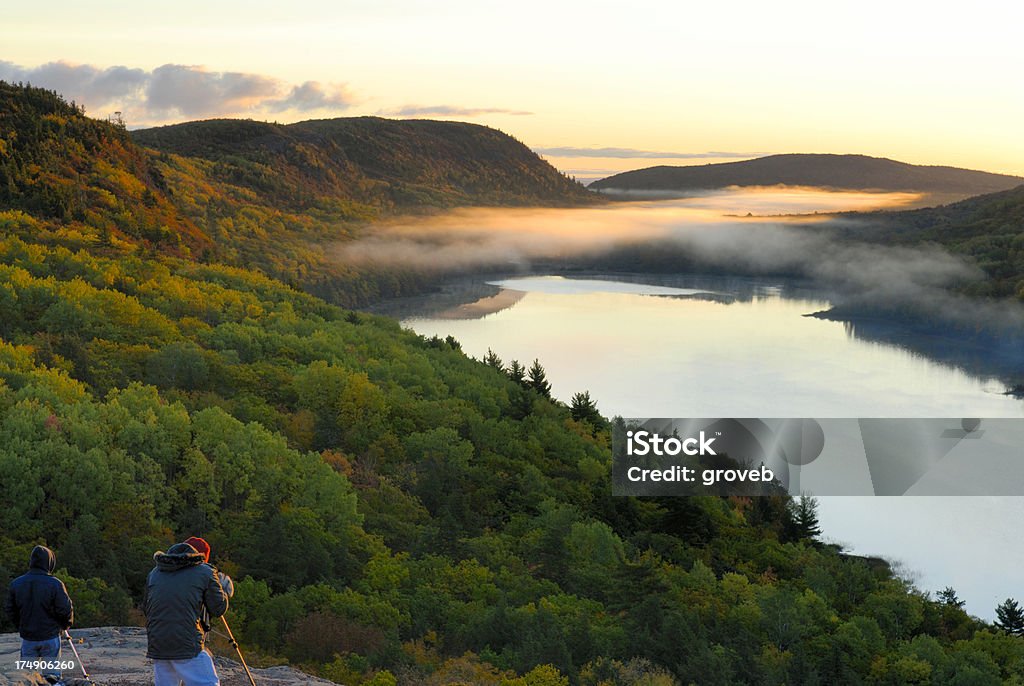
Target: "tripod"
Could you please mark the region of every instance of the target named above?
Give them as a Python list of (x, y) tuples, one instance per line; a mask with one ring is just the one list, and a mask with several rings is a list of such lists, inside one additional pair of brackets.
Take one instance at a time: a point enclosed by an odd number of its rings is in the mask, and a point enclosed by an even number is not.
[(72, 637), (67, 629), (64, 630), (64, 635), (68, 642), (75, 656), (77, 663), (81, 669), (84, 679), (88, 681), (90, 678), (85, 666), (80, 657), (75, 645)]
[(252, 686), (257, 686), (253, 676), (245, 660), (239, 645), (234, 637), (225, 617), (221, 616), (221, 620), (224, 626), (229, 642), (236, 651), (245, 672)]

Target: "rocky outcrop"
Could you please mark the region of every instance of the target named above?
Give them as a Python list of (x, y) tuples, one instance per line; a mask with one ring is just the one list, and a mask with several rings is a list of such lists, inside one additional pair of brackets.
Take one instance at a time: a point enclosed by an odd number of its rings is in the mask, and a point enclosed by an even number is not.
[[(153, 682), (151, 661), (145, 658), (146, 644), (145, 629), (136, 627), (103, 627), (71, 630), (77, 649), (93, 680), (99, 686), (151, 686)], [(19, 658), (20, 640), (16, 634), (2, 634), (0, 638), (0, 686), (38, 686), (46, 683), (38, 673), (15, 670), (16, 662)], [(311, 676), (288, 666), (278, 666), (262, 669), (251, 669), (258, 686), (334, 686), (333, 682)], [(215, 663), (223, 686), (250, 686), (240, 662), (223, 655), (215, 654)], [(77, 666), (75, 670), (64, 672), (70, 686), (83, 683), (72, 679), (82, 675)], [(62, 660), (71, 660), (75, 656), (64, 642)]]

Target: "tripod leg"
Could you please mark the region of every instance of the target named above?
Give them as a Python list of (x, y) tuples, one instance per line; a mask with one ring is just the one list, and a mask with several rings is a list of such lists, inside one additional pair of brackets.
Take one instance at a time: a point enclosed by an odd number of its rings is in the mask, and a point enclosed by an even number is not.
[(253, 676), (246, 663), (239, 646), (225, 618), (222, 616), (221, 618), (228, 636), (229, 641), (236, 651), (246, 674), (252, 686), (257, 686)]
[(71, 648), (85, 679), (89, 680), (89, 675), (74, 644), (73, 639), (68, 630), (64, 629), (64, 634)]

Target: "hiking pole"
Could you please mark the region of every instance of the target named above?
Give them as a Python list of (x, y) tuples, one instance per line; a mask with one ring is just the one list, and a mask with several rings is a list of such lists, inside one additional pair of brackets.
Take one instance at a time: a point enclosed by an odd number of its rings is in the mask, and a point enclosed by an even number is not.
[(72, 637), (67, 629), (64, 630), (64, 635), (67, 639), (85, 679), (89, 681), (90, 677), (82, 660), (76, 648)]
[(239, 645), (235, 639), (231, 630), (224, 616), (220, 616), (225, 628), (229, 642), (236, 651), (247, 676), (252, 686), (257, 686), (253, 676), (248, 667), (243, 656)]

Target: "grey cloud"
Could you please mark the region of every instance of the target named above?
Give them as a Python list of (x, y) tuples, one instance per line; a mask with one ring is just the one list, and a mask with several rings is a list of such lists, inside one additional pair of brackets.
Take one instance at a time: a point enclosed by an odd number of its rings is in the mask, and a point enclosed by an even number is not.
[(94, 94), (98, 98), (104, 98), (111, 99), (130, 94), (139, 90), (146, 82), (147, 76), (144, 70), (136, 68), (130, 68), (122, 66), (116, 66), (100, 71), (90, 85), (87, 92)]
[(0, 61), (0, 79), (15, 82), (24, 82), (54, 90), (95, 112), (122, 110), (131, 125), (147, 125), (165, 123), (176, 119), (218, 116), (258, 116), (292, 110), (302, 112), (321, 110), (336, 112), (348, 108), (354, 100), (342, 86), (326, 87), (315, 81), (294, 85), (263, 74), (213, 71), (200, 66), (165, 64), (151, 71), (119, 65), (105, 68), (59, 61), (31, 67), (21, 66), (8, 61)]
[(401, 116), (422, 116), (426, 115), (445, 116), (459, 116), (472, 117), (487, 114), (501, 114), (521, 116), (532, 115), (532, 112), (499, 108), (478, 108), (443, 105), (422, 106), (418, 105), (407, 105), (393, 110), (380, 111), (380, 114), (385, 114)]
[(647, 158), (702, 159), (726, 158), (747, 159), (770, 154), (765, 152), (738, 152), (730, 151), (684, 152), (656, 151), (629, 148), (613, 147), (587, 148), (581, 147), (564, 146), (557, 147), (533, 148), (536, 152), (547, 155), (563, 157), (623, 158)]
[(98, 104), (106, 103), (114, 99), (132, 96), (140, 90), (149, 77), (144, 70), (118, 66), (101, 69), (91, 65), (76, 65), (61, 61), (48, 63), (34, 67), (28, 68), (6, 61), (0, 61), (0, 79), (12, 82), (25, 82), (55, 90), (63, 94), (66, 98), (82, 102), (87, 100)]
[(204, 116), (212, 114), (225, 114), (249, 109), (279, 95), (281, 86), (278, 81), (262, 75), (233, 72), (213, 72), (194, 66), (168, 64), (157, 68), (152, 72), (146, 92), (147, 105), (153, 109), (170, 113), (176, 111), (186, 116)]
[(304, 111), (323, 109), (345, 109), (353, 104), (353, 98), (344, 88), (340, 87), (327, 88), (318, 82), (308, 81), (300, 85), (294, 86), (286, 97), (273, 104), (272, 109), (279, 111), (293, 109)]

